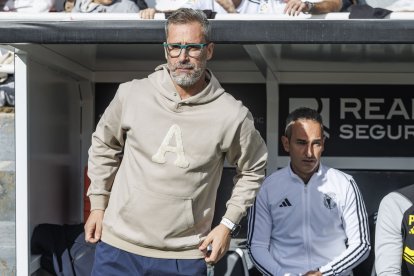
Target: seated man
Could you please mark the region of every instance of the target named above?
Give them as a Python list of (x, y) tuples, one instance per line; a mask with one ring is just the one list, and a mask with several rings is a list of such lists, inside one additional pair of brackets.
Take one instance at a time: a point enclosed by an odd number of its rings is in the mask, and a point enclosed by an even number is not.
[(414, 275), (414, 238), (411, 230), (414, 225), (414, 210), (413, 206), (414, 198), (414, 185), (410, 185), (388, 194), (381, 201), (378, 213), (375, 236), (375, 268), (378, 276), (405, 275)]
[(367, 213), (361, 193), (352, 177), (338, 170), (320, 164), (321, 155), (324, 149), (324, 139), (322, 118), (315, 110), (307, 108), (299, 108), (290, 113), (286, 121), (285, 135), (281, 138), (284, 149), (290, 154), (290, 165), (274, 173), (266, 179), (249, 214), (248, 241), (248, 250), (253, 262), (263, 274), (276, 276), (295, 275), (317, 276), (324, 275), (350, 275), (353, 268), (365, 259), (370, 251), (370, 246)]

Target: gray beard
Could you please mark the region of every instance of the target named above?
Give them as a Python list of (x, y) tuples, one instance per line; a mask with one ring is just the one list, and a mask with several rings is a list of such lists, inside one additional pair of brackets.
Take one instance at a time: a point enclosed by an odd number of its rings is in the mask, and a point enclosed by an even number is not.
[(203, 69), (201, 68), (197, 68), (199, 69), (195, 69), (193, 73), (189, 74), (176, 74), (175, 72), (171, 72), (171, 76), (173, 80), (174, 80), (176, 84), (182, 87), (190, 87), (196, 84), (197, 82), (201, 77), (203, 73)]

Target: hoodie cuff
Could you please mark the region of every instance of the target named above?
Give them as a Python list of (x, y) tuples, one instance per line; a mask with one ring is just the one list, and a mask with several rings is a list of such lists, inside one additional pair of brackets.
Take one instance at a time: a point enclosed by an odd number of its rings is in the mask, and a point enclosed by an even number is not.
[(91, 211), (94, 210), (105, 210), (108, 204), (109, 198), (109, 196), (103, 195), (90, 195), (89, 198), (91, 205)]
[(232, 205), (227, 206), (227, 210), (223, 217), (227, 218), (228, 219), (235, 224), (239, 224), (239, 223), (243, 217), (244, 216), (242, 210), (239, 208)]

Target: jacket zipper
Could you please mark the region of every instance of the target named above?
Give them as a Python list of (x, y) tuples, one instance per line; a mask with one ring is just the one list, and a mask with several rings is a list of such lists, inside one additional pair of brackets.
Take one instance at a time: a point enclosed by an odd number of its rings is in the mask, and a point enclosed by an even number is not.
[(304, 237), (305, 243), (305, 247), (308, 263), (308, 267), (310, 267), (311, 263), (311, 257), (310, 238), (310, 213), (309, 194), (308, 190), (308, 186), (310, 183), (309, 182), (306, 184), (304, 184), (304, 194), (305, 200), (304, 198), (305, 214), (305, 218), (304, 216), (305, 222), (305, 233), (306, 237)]

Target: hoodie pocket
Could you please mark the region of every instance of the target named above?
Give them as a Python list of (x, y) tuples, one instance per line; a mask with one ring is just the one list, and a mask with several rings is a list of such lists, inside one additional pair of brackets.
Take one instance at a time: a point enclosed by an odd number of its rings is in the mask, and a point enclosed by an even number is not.
[(199, 244), (199, 238), (194, 226), (194, 218), (191, 198), (176, 197), (169, 195), (165, 195), (134, 188), (125, 205), (120, 209), (118, 218), (113, 228), (115, 233), (131, 243), (150, 248), (177, 250), (177, 249), (194, 248)]

